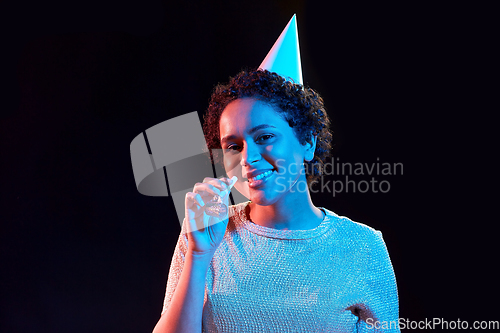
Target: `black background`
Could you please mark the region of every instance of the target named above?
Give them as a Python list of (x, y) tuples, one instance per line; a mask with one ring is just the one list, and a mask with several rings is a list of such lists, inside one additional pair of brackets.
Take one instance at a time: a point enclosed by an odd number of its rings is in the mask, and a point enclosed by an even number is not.
[(473, 122), (475, 115), (466, 96), (455, 87), (474, 66), (470, 59), (474, 13), (467, 8), (403, 6), (329, 5), (325, 2), (285, 1), (261, 1), (199, 4), (150, 0), (139, 2), (91, 2), (2, 3), (1, 124), (0, 332), (150, 332), (159, 318), (170, 260), (180, 227), (170, 198), (143, 196), (136, 190), (128, 147), (135, 136), (160, 122), (193, 111), (204, 112), (212, 87), (245, 67), (257, 67), (294, 13), (297, 18), (305, 84), (321, 93), (333, 122), (335, 137), (334, 155), (344, 162), (375, 162), (404, 163), (404, 174), (377, 178), (391, 182), (389, 193), (346, 193), (313, 195), (315, 203), (382, 231), (393, 262), (399, 289), (401, 317), (416, 321), (434, 317), (452, 320), (498, 320), (496, 301), (498, 297), (494, 219), (483, 216), (482, 185), (475, 181), (481, 172), (471, 166), (486, 162), (475, 156)]

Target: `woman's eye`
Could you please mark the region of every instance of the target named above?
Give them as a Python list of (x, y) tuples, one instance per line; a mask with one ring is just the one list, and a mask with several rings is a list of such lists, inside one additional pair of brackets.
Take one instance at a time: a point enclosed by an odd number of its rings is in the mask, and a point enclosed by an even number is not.
[(267, 141), (268, 140), (272, 138), (273, 136), (274, 135), (266, 134), (264, 135), (262, 135), (258, 137), (257, 142)]
[(227, 147), (224, 150), (228, 152), (238, 151), (240, 149), (238, 145), (231, 145)]

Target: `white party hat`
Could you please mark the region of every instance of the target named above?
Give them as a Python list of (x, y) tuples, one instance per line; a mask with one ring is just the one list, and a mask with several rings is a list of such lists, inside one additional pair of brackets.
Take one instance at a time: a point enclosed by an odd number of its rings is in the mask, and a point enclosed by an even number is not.
[(303, 84), (299, 45), (296, 20), (296, 16), (295, 13), (259, 67), (259, 69), (265, 69), (272, 72), (275, 72), (287, 79), (291, 79), (294, 83)]

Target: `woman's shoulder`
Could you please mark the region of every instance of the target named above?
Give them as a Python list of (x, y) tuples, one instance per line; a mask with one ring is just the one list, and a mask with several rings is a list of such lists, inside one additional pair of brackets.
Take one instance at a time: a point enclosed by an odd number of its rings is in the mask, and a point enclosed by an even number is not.
[(333, 232), (342, 238), (363, 243), (365, 244), (374, 242), (376, 243), (383, 242), (382, 235), (381, 231), (377, 230), (369, 225), (359, 222), (354, 221), (348, 217), (339, 215), (332, 211), (327, 209), (323, 208), (327, 216), (331, 221), (333, 229)]
[(251, 201), (247, 201), (238, 204), (229, 206), (229, 218), (230, 220), (238, 217), (241, 217), (242, 213), (244, 215), (246, 207), (250, 202)]
[(246, 212), (246, 208), (250, 201), (245, 202), (229, 206), (228, 209), (228, 213), (229, 219), (227, 229), (227, 233), (231, 234), (235, 231), (242, 228), (245, 224), (247, 219)]

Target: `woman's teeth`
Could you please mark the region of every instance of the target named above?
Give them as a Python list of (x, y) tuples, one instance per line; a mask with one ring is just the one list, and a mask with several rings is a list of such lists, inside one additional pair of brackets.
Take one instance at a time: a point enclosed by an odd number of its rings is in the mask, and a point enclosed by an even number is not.
[(263, 178), (267, 177), (272, 174), (273, 170), (269, 170), (255, 177), (251, 178), (249, 178), (249, 181), (252, 182), (259, 180)]

